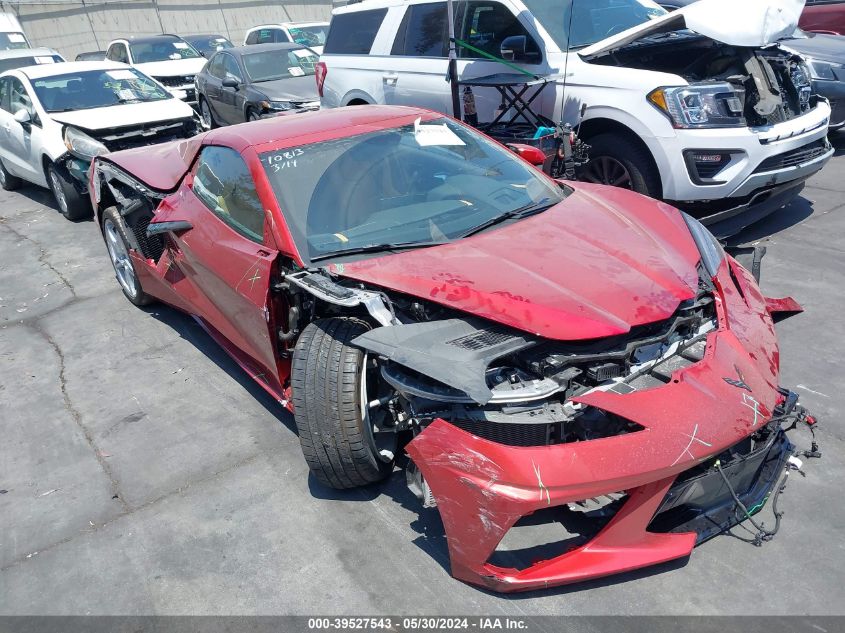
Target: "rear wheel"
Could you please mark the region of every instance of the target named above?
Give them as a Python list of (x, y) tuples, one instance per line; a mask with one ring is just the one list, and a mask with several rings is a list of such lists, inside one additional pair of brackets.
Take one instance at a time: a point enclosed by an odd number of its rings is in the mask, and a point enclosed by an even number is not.
[(50, 164), (47, 169), (48, 182), (59, 210), (66, 219), (73, 221), (78, 221), (89, 217), (93, 214), (90, 203), (83, 195), (79, 193), (71, 180), (54, 164)]
[(136, 273), (133, 262), (129, 254), (130, 244), (128, 239), (126, 226), (116, 207), (109, 207), (103, 214), (102, 230), (107, 249), (115, 271), (116, 278), (126, 298), (136, 306), (143, 306), (152, 303), (155, 299), (145, 293)]
[(397, 447), (397, 434), (390, 430), (383, 430), (392, 419), (387, 404), (381, 404), (392, 391), (381, 379), (376, 360), (350, 344), (353, 339), (370, 329), (364, 321), (348, 318), (328, 318), (309, 324), (300, 336), (293, 357), (291, 380), (295, 417), (303, 454), (314, 476), (324, 485), (338, 489), (352, 488), (380, 481), (392, 473)]
[(7, 191), (12, 191), (19, 188), (22, 183), (21, 179), (9, 173), (6, 169), (2, 159), (0, 159), (0, 186)]
[(661, 197), (661, 184), (659, 175), (647, 151), (629, 139), (614, 133), (603, 133), (585, 141), (590, 145), (589, 160), (579, 171), (579, 179), (584, 181), (626, 188), (651, 197), (657, 198)]

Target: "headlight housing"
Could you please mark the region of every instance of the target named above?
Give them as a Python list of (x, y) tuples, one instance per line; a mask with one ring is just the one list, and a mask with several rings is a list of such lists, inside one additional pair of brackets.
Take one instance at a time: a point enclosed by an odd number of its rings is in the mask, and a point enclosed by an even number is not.
[(726, 254), (723, 248), (714, 235), (699, 221), (687, 214), (682, 212), (683, 217), (697, 246), (701, 256), (701, 262), (705, 269), (711, 277), (715, 276), (721, 264), (726, 259)]
[(715, 82), (676, 87), (663, 87), (655, 89), (647, 95), (647, 100), (669, 117), (674, 128), (692, 128), (739, 127), (747, 125), (744, 115), (745, 97), (745, 90), (726, 82)]
[(90, 161), (97, 156), (108, 152), (108, 148), (104, 144), (72, 126), (68, 126), (65, 130), (64, 135), (64, 142), (69, 152), (79, 158)]
[(841, 71), (844, 65), (814, 59), (805, 56), (805, 61), (808, 68), (810, 76), (813, 80), (822, 80), (833, 81), (837, 80), (837, 70)]
[(261, 105), (265, 110), (282, 111), (293, 109), (295, 107), (288, 101), (280, 101), (270, 100), (268, 101), (262, 101)]

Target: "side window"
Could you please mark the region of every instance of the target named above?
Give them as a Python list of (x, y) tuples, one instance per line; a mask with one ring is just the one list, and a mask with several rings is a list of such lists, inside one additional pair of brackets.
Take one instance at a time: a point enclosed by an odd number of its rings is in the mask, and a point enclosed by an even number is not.
[(242, 73), (236, 61), (231, 55), (226, 54), (222, 56), (223, 58), (223, 65), (224, 77), (231, 77), (241, 82), (242, 80)]
[[(539, 47), (534, 39), (511, 11), (511, 10), (498, 2), (482, 1), (472, 1), (467, 3), (461, 28), (457, 30), (460, 39), (485, 52), (498, 57), (501, 53), (500, 48), (504, 38), (521, 35), (527, 38), (526, 53), (536, 55), (538, 64), (541, 58)], [(458, 56), (466, 58), (478, 58), (478, 54), (468, 49), (458, 46)]]
[(125, 63), (129, 63), (128, 55), (125, 44), (120, 43), (111, 44), (106, 57), (110, 60)]
[(379, 9), (375, 10), (357, 11), (333, 16), (323, 52), (329, 54), (369, 54), (378, 31), (387, 13), (387, 9)]
[(267, 28), (263, 28), (258, 31), (257, 44), (271, 43), (281, 41), (287, 41), (283, 40), (276, 39), (276, 35), (279, 29)]
[(10, 110), (13, 114), (22, 109), (27, 110), (31, 115), (34, 111), (32, 105), (32, 101), (21, 81), (13, 77), (9, 78), (10, 90)]
[(259, 32), (257, 31), (253, 31), (248, 34), (248, 35), (245, 42), (246, 45), (256, 44), (258, 40), (258, 36)]
[(291, 41), (286, 32), (281, 29), (274, 29), (274, 41), (277, 42), (287, 43)]
[(193, 191), (197, 198), (225, 223), (244, 236), (259, 243), (263, 242), (264, 211), (256, 191), (253, 178), (245, 162), (239, 153), (229, 148), (212, 146), (207, 146), (201, 153), (196, 169), (193, 184)]
[(392, 55), (420, 56), (429, 57), (446, 57), (448, 53), (447, 7), (445, 2), (439, 2), (428, 4), (415, 4), (408, 7), (404, 16), (391, 52)]
[(209, 74), (217, 78), (222, 79), (225, 75), (224, 65), (223, 62), (226, 55), (220, 54), (216, 54), (212, 59), (209, 64), (208, 70)]
[(10, 98), (10, 77), (4, 77), (0, 79), (0, 108), (11, 113)]

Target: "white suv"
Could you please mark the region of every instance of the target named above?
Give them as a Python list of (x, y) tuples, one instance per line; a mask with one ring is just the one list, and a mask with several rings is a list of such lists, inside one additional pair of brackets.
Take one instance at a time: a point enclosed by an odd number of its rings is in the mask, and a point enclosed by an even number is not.
[[(455, 38), (494, 57), (506, 57), (534, 75), (557, 76), (532, 105), (551, 119), (580, 124), (579, 135), (592, 146), (583, 179), (620, 185), (671, 202), (703, 219), (720, 236), (732, 234), (797, 197), (806, 179), (821, 168), (834, 153), (826, 138), (830, 109), (826, 100), (810, 95), (809, 73), (800, 57), (769, 43), (793, 31), (804, 2), (800, 0), (703, 0), (671, 14), (649, 0), (471, 0), (455, 2)], [(336, 9), (316, 77), (324, 107), (374, 103), (415, 105), (451, 113), (450, 87), (447, 81), (447, 9), (445, 0), (369, 0)], [(459, 45), (458, 74), (462, 80), (513, 71), (469, 49)], [(479, 121), (490, 121), (501, 100), (498, 91), (474, 88)]]

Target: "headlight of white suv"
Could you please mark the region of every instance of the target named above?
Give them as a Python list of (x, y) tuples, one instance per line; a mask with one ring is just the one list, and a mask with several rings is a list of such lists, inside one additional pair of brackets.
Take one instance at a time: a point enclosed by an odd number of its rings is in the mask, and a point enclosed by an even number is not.
[(69, 152), (79, 158), (90, 161), (97, 156), (108, 152), (108, 148), (104, 144), (81, 131), (73, 127), (69, 126), (65, 129), (64, 136), (64, 142)]
[(707, 272), (711, 277), (715, 277), (721, 264), (726, 257), (725, 251), (714, 235), (700, 222), (686, 213), (681, 212), (684, 219), (700, 253), (702, 264)]
[(678, 87), (663, 87), (655, 89), (647, 95), (648, 101), (668, 116), (674, 128), (704, 128), (745, 126), (746, 122), (743, 114), (745, 102), (745, 91), (726, 82), (714, 82)]

